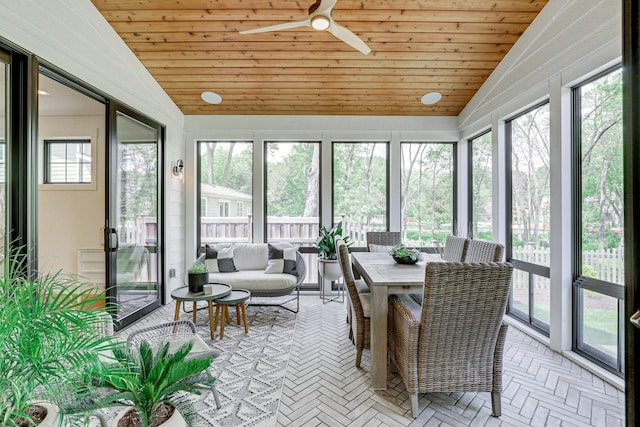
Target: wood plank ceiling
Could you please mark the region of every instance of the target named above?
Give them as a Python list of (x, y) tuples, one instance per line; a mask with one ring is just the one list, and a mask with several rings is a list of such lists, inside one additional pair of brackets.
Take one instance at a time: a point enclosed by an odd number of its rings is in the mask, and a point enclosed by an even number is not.
[[(404, 116), (457, 115), (549, 0), (338, 0), (332, 12), (333, 19), (353, 32), (368, 44), (372, 52), (365, 56), (326, 31), (316, 31), (307, 27), (255, 34), (239, 34), (239, 31), (307, 18), (312, 0), (92, 0), (93, 3), (156, 79), (185, 115), (211, 114), (264, 115), (379, 115)], [(222, 97), (222, 103), (215, 105), (205, 103), (200, 96), (203, 91), (214, 91)], [(422, 105), (421, 97), (432, 90), (442, 94), (441, 101), (433, 105)]]

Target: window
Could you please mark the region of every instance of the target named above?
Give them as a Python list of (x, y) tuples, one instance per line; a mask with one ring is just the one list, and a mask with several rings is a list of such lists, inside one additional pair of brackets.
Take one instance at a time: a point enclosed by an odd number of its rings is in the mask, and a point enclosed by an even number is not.
[(470, 165), (469, 184), (469, 194), (470, 220), (468, 236), (476, 239), (480, 239), (488, 241), (492, 241), (492, 177), (493, 173), (492, 164), (492, 133), (490, 131), (469, 140)]
[(91, 183), (91, 144), (90, 140), (44, 140), (45, 156), (45, 183), (50, 184), (86, 184)]
[(223, 217), (229, 217), (229, 201), (225, 200), (220, 200), (218, 203), (219, 208), (219, 212), (218, 216)]
[(237, 201), (236, 204), (236, 215), (239, 217), (244, 215), (244, 206), (243, 202)]
[(574, 253), (574, 346), (576, 350), (619, 373), (623, 372), (622, 355), (624, 315), (623, 207), (622, 83), (621, 70), (617, 68), (598, 75), (573, 89), (574, 135), (575, 194), (574, 201), (574, 242), (576, 249)]
[(202, 217), (206, 217), (208, 211), (207, 198), (203, 197), (201, 197), (200, 200), (200, 216)]
[(514, 269), (509, 307), (509, 313), (544, 333), (549, 334), (550, 305), (549, 270), (550, 252), (549, 241), (550, 207), (550, 153), (549, 104), (545, 102), (506, 122), (507, 159), (507, 217), (510, 222), (507, 232), (507, 260), (513, 263)]
[(333, 223), (343, 221), (344, 231), (354, 240), (354, 246), (366, 246), (366, 231), (386, 231), (388, 227), (388, 144), (384, 142), (333, 142)]
[(447, 236), (452, 234), (454, 230), (454, 214), (455, 196), (454, 169), (455, 145), (450, 143), (428, 143), (406, 142), (401, 144), (401, 187), (402, 201), (401, 210), (403, 241), (407, 245), (420, 247), (429, 246), (444, 245)]
[[(246, 215), (251, 212), (252, 207), (253, 151), (253, 143), (245, 141), (198, 141), (199, 154), (198, 171), (198, 194), (200, 218), (198, 223), (199, 227), (199, 244), (226, 242), (250, 242), (252, 238), (252, 224)], [(236, 208), (238, 203), (242, 203), (244, 215), (240, 214), (236, 209), (230, 210), (231, 202)]]

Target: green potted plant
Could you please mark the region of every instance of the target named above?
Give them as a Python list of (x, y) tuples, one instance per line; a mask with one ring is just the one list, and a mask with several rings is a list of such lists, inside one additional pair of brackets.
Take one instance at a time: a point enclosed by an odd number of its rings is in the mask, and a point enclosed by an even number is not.
[(202, 261), (195, 261), (188, 270), (188, 283), (189, 291), (193, 293), (203, 293), (203, 286), (208, 283), (208, 270), (206, 264)]
[(200, 394), (203, 386), (211, 387), (216, 380), (204, 372), (211, 366), (213, 356), (187, 358), (193, 346), (192, 342), (185, 343), (174, 352), (170, 352), (170, 342), (165, 342), (155, 350), (144, 340), (137, 346), (122, 345), (113, 349), (114, 361), (106, 364), (101, 374), (92, 380), (90, 389), (85, 402), (91, 402), (87, 405), (79, 404), (75, 410), (79, 412), (85, 412), (101, 408), (126, 406), (110, 424), (114, 427), (124, 425), (131, 425), (145, 427), (154, 425), (167, 427), (193, 425), (195, 413), (189, 393)]
[(319, 274), (326, 280), (331, 281), (336, 280), (342, 275), (340, 266), (337, 260), (337, 255), (335, 243), (335, 239), (340, 236), (347, 247), (352, 243), (348, 235), (343, 236), (343, 230), (342, 221), (339, 221), (333, 228), (329, 229), (324, 226), (321, 227), (319, 236), (314, 243), (314, 247), (318, 248), (319, 260)]
[(111, 317), (103, 311), (94, 310), (93, 306), (104, 300), (104, 295), (100, 294), (75, 278), (58, 273), (45, 275), (27, 274), (28, 255), (18, 253), (9, 255), (3, 264), (4, 270), (0, 275), (0, 374), (0, 425), (13, 426), (32, 422), (26, 419), (43, 417), (42, 425), (54, 425), (60, 420), (56, 403), (61, 399), (61, 390), (73, 390), (77, 387), (76, 378), (101, 366), (100, 358), (114, 347), (114, 338), (100, 333), (104, 328), (106, 318), (111, 323)]
[(402, 244), (398, 244), (391, 249), (389, 253), (397, 263), (404, 264), (414, 264), (419, 261), (423, 260), (423, 256), (419, 250), (415, 248), (409, 248)]

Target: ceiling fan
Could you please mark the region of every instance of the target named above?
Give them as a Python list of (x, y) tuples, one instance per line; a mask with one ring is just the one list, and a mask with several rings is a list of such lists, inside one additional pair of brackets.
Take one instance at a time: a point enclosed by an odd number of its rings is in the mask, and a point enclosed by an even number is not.
[(240, 31), (240, 34), (251, 34), (289, 29), (298, 27), (307, 26), (320, 31), (327, 30), (336, 37), (366, 55), (371, 51), (367, 44), (351, 31), (335, 22), (331, 15), (332, 10), (338, 0), (316, 0), (316, 2), (309, 7), (309, 15), (306, 19), (288, 22), (250, 30)]

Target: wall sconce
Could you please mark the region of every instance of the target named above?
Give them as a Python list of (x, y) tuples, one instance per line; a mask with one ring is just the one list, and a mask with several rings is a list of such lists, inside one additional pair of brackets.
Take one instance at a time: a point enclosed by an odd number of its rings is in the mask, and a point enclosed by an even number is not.
[(181, 178), (183, 174), (184, 166), (184, 161), (180, 159), (175, 162), (172, 162), (172, 174), (174, 177)]

